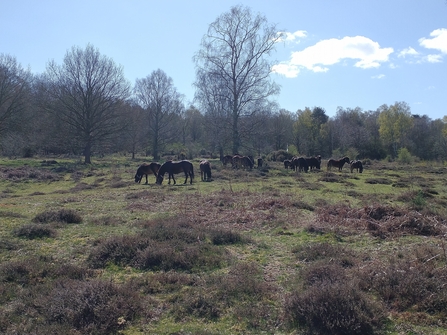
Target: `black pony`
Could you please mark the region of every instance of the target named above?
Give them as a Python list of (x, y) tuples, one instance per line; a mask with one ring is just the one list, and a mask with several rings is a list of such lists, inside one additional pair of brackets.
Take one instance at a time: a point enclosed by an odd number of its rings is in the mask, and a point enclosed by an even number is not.
[(329, 159), (327, 164), (327, 168), (328, 172), (333, 167), (335, 167), (339, 169), (339, 171), (342, 171), (343, 165), (350, 162), (350, 160), (348, 157), (344, 157), (338, 160), (333, 159)]
[(363, 172), (363, 165), (361, 161), (359, 160), (355, 160), (350, 162), (350, 166), (351, 174), (355, 168), (359, 174)]
[(142, 179), (142, 178), (145, 174), (146, 179), (146, 183), (144, 184), (148, 184), (148, 175), (152, 173), (156, 177), (161, 164), (154, 162), (153, 162), (149, 164), (143, 163), (137, 170), (135, 177), (135, 181), (136, 183), (140, 183)]
[(225, 155), (227, 156), (223, 156), (221, 159), (222, 164), (225, 166), (230, 163), (232, 166), (233, 164), (233, 156), (229, 155)]
[(293, 170), (301, 172), (303, 171), (308, 173), (309, 167), (307, 160), (303, 157), (295, 157), (292, 159), (292, 163), (291, 166)]
[(176, 183), (174, 175), (179, 173), (184, 172), (185, 176), (185, 180), (184, 184), (186, 184), (189, 176), (190, 180), (190, 184), (192, 184), (192, 180), (194, 177), (193, 164), (187, 160), (183, 160), (179, 161), (168, 161), (163, 164), (158, 171), (156, 183), (161, 185), (163, 181), (165, 172), (169, 174), (169, 185), (171, 182), (171, 177), (175, 185)]
[(321, 157), (319, 154), (318, 156), (306, 157), (304, 158), (306, 161), (310, 170), (316, 169), (320, 170), (321, 164)]
[(233, 164), (233, 168), (237, 168), (236, 169), (244, 167), (242, 168), (246, 169), (247, 168), (252, 169), (254, 164), (253, 165), (253, 161), (247, 156), (234, 155), (232, 159)]
[(200, 163), (201, 180), (204, 181), (210, 181), (211, 179), (211, 165), (209, 161), (207, 160), (202, 160)]

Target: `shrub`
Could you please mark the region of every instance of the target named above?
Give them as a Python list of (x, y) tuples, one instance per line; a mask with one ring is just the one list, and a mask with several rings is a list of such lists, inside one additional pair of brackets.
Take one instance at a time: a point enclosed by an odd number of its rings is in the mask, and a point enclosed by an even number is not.
[(220, 284), (221, 294), (238, 300), (253, 300), (258, 301), (271, 292), (271, 287), (264, 280), (262, 268), (257, 264), (253, 262), (241, 262), (231, 267), (229, 273), (222, 278), (222, 282)]
[(407, 148), (401, 148), (400, 150), (399, 148), (397, 160), (400, 164), (410, 164), (412, 163), (414, 159), (410, 152), (409, 152)]
[(346, 334), (357, 334), (361, 335), (372, 334), (376, 328), (379, 328), (384, 319), (384, 314), (382, 308), (371, 300), (354, 285), (350, 282), (336, 282), (322, 281), (316, 284), (306, 288), (303, 292), (296, 291), (290, 294), (285, 305), (286, 314), (291, 325), (298, 327), (303, 327), (313, 334), (335, 335)]
[(145, 250), (140, 250), (134, 260), (134, 266), (142, 270), (160, 270), (167, 271), (171, 270), (190, 271), (194, 271), (198, 269), (213, 268), (219, 268), (226, 260), (223, 256), (223, 252), (217, 247), (204, 243), (197, 243), (190, 245), (178, 241), (174, 242), (161, 242), (150, 245)]
[(68, 280), (64, 280), (56, 283), (46, 298), (41, 297), (42, 300), (39, 305), (48, 323), (55, 324), (69, 325), (84, 334), (114, 334), (124, 327), (127, 322), (135, 318), (138, 312), (142, 307), (141, 301), (138, 295), (131, 290), (124, 287), (120, 287), (108, 282), (97, 280), (84, 281)]
[(438, 317), (442, 320), (446, 318), (447, 296), (447, 288), (445, 285), (445, 279), (447, 275), (447, 270), (444, 262), (439, 261), (436, 265), (436, 258), (442, 250), (423, 246), (412, 250), (408, 250), (397, 257), (392, 257), (382, 262), (374, 262), (359, 270), (358, 277), (365, 290), (374, 292), (393, 310), (404, 312), (411, 310), (418, 312), (429, 313)]
[(419, 190), (416, 194), (412, 200), (413, 209), (418, 210), (422, 210), (426, 205), (426, 200), (423, 192)]
[(210, 232), (211, 238), (211, 240), (214, 245), (229, 245), (233, 244), (242, 243), (244, 240), (242, 236), (238, 233), (227, 230), (213, 230)]
[(353, 266), (357, 262), (358, 256), (353, 251), (340, 245), (325, 242), (321, 243), (316, 243), (306, 244), (295, 247), (292, 251), (300, 261), (311, 262), (319, 261), (329, 259), (334, 263), (339, 265), (343, 267), (349, 267)]
[(69, 223), (82, 223), (82, 217), (77, 213), (73, 210), (69, 209), (62, 209), (58, 211), (49, 211), (43, 212), (35, 216), (32, 221), (36, 223), (62, 222)]
[(161, 242), (166, 241), (176, 241), (174, 240), (182, 241), (188, 243), (195, 243), (199, 241), (203, 241), (205, 238), (205, 233), (203, 229), (195, 227), (183, 218), (171, 217), (169, 218), (162, 218), (150, 221), (144, 224), (144, 228), (146, 228), (144, 235), (149, 238), (153, 240)]
[[(137, 236), (117, 236), (109, 238), (103, 241), (99, 241), (88, 257), (88, 262), (92, 267), (97, 268), (105, 267), (109, 263), (115, 264), (121, 266), (132, 266), (139, 269), (146, 270), (165, 270), (163, 271), (176, 270), (189, 271), (200, 268), (218, 268), (223, 263), (227, 261), (223, 250), (215, 246), (197, 239), (197, 235), (181, 234), (177, 236), (178, 232), (173, 235), (169, 233), (169, 230), (162, 229), (161, 231), (154, 230), (153, 232)], [(191, 242), (187, 244), (184, 240)]]
[(272, 161), (279, 161), (281, 162), (285, 160), (286, 159), (291, 159), (293, 156), (293, 154), (288, 152), (285, 150), (277, 150), (279, 151), (274, 151), (270, 153), (267, 157), (267, 160)]
[(124, 266), (130, 265), (134, 262), (134, 258), (136, 257), (138, 250), (146, 248), (149, 244), (149, 240), (140, 236), (115, 236), (98, 242), (97, 246), (93, 249), (88, 257), (87, 261), (92, 267), (97, 268), (105, 267), (109, 262), (117, 265)]
[(14, 230), (13, 233), (15, 236), (30, 239), (43, 238), (48, 237), (52, 237), (50, 238), (56, 237), (56, 232), (53, 228), (35, 224), (26, 224)]
[(45, 257), (33, 257), (18, 261), (14, 261), (6, 262), (0, 265), (0, 282), (11, 282), (19, 284), (23, 286), (33, 285), (42, 282), (45, 278), (53, 279), (62, 278), (79, 279), (85, 279), (93, 275), (93, 271), (86, 268), (70, 264), (63, 264), (55, 262)]

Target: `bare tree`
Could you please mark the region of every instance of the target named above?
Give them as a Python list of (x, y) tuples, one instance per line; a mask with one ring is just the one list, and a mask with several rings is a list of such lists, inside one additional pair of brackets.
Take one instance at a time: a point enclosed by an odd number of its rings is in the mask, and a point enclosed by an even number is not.
[(240, 130), (239, 123), (241, 116), (252, 116), (267, 102), (267, 98), (279, 93), (279, 86), (270, 80), (271, 64), (266, 58), (274, 48), (277, 41), (281, 38), (282, 34), (278, 32), (275, 25), (269, 25), (265, 17), (259, 14), (254, 16), (249, 8), (240, 5), (231, 8), (229, 12), (222, 14), (210, 25), (207, 33), (202, 39), (201, 48), (195, 56), (197, 78), (195, 85), (197, 90), (196, 99), (202, 104), (205, 110), (209, 110), (209, 99), (205, 97), (207, 92), (215, 93), (214, 100), (220, 104), (211, 110), (231, 115), (231, 136), (233, 153), (237, 153), (241, 144)]
[(138, 104), (146, 110), (150, 134), (152, 153), (154, 159), (158, 160), (160, 149), (167, 140), (176, 133), (173, 131), (174, 121), (176, 117), (184, 112), (183, 97), (174, 87), (172, 78), (168, 77), (164, 71), (158, 69), (144, 79), (137, 79), (134, 90)]
[(23, 122), (23, 114), (28, 106), (30, 97), (30, 89), (32, 77), (29, 71), (25, 70), (17, 63), (16, 58), (5, 54), (0, 54), (0, 136), (3, 136), (6, 131), (15, 131)]
[(52, 61), (48, 64), (46, 72), (49, 84), (46, 93), (50, 99), (44, 104), (44, 108), (56, 114), (61, 120), (69, 125), (70, 134), (83, 145), (84, 162), (90, 165), (92, 150), (95, 146), (116, 136), (123, 130), (124, 125), (121, 118), (120, 109), (123, 103), (130, 95), (130, 85), (124, 77), (122, 67), (115, 64), (112, 59), (103, 56), (90, 44), (84, 49), (74, 47), (66, 53), (62, 66)]

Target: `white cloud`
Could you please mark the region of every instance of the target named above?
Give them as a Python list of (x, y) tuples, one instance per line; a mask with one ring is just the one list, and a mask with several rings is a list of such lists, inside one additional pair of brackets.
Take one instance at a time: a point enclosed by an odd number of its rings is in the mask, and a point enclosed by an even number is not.
[(282, 36), (283, 34), (282, 38), (279, 39), (278, 42), (294, 42), (296, 39), (303, 38), (307, 37), (307, 31), (301, 30), (299, 30), (292, 33), (290, 32), (281, 32)]
[(398, 55), (398, 57), (404, 57), (404, 58), (408, 55), (413, 56), (417, 56), (419, 54), (416, 50), (411, 47), (409, 47), (407, 48), (402, 50)]
[[(301, 51), (293, 52), (289, 61), (283, 62), (277, 65), (273, 69), (275, 72), (280, 73), (288, 77), (296, 77), (299, 72), (295, 69), (305, 68), (315, 72), (326, 72), (329, 70), (328, 66), (338, 63), (345, 59), (354, 59), (359, 60), (353, 65), (363, 69), (379, 67), (382, 62), (388, 62), (390, 54), (394, 51), (393, 48), (380, 48), (380, 45), (368, 38), (361, 36), (345, 37), (341, 39), (330, 39), (321, 41), (316, 44)], [(296, 70), (288, 73), (287, 69)]]
[(386, 76), (383, 74), (378, 74), (380, 75), (373, 76), (370, 78), (375, 79), (382, 79)]
[(445, 28), (440, 28), (442, 29), (437, 29), (430, 33), (431, 39), (427, 38), (420, 38), (419, 40), (419, 44), (424, 47), (430, 49), (435, 49), (440, 51), (445, 54), (447, 54), (447, 29)]
[(294, 78), (298, 76), (299, 72), (300, 72), (298, 67), (293, 65), (284, 63), (279, 63), (281, 64), (277, 64), (272, 67), (272, 72), (277, 73), (283, 75), (288, 78)]
[(430, 54), (425, 57), (424, 60), (430, 63), (437, 63), (442, 62), (442, 56), (438, 54)]

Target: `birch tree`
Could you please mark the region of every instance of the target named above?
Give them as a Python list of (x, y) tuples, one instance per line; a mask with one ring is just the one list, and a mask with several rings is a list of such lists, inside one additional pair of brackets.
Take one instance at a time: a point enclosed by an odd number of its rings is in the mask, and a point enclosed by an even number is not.
[[(279, 87), (270, 79), (272, 64), (266, 59), (274, 49), (276, 43), (283, 36), (277, 30), (275, 25), (269, 24), (266, 18), (260, 14), (254, 15), (249, 8), (240, 5), (231, 8), (229, 12), (223, 13), (211, 24), (201, 43), (201, 47), (195, 57), (197, 79), (195, 85), (198, 92), (195, 98), (206, 105), (209, 101), (204, 101), (205, 96), (204, 91), (210, 91), (219, 95), (214, 98), (221, 105), (211, 110), (219, 110), (221, 115), (225, 114), (230, 115), (232, 151), (237, 154), (241, 145), (240, 122), (241, 117), (248, 117), (252, 116), (267, 103), (268, 98), (279, 93)], [(207, 85), (217, 86), (215, 90)]]

